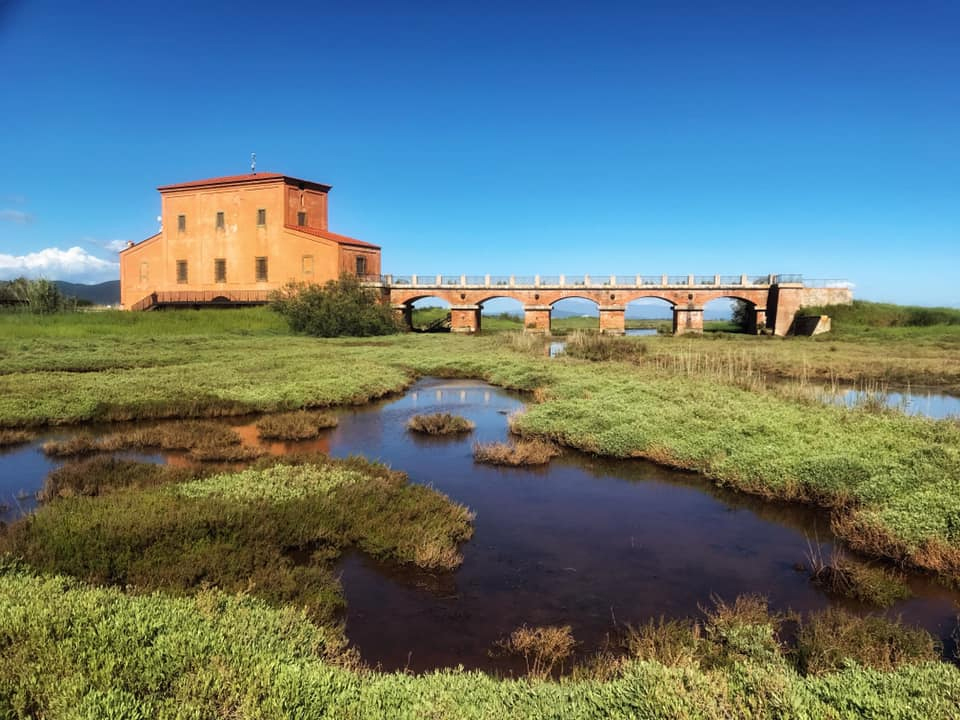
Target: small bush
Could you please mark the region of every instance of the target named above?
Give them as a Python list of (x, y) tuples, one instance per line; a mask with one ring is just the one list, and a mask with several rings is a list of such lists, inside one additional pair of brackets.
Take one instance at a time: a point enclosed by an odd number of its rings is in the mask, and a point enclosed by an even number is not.
[(419, 414), (410, 418), (407, 423), (407, 429), (413, 432), (434, 435), (463, 434), (473, 431), (475, 424), (463, 417), (448, 413)]
[(842, 669), (848, 660), (854, 660), (861, 665), (883, 671), (891, 671), (904, 664), (912, 663), (933, 662), (939, 659), (939, 646), (931, 634), (921, 628), (912, 628), (879, 616), (860, 617), (839, 608), (830, 608), (822, 612), (814, 614), (802, 625), (797, 635), (796, 658), (798, 668), (802, 673), (818, 675)]
[(899, 600), (910, 597), (911, 592), (902, 575), (883, 568), (858, 562), (848, 557), (839, 548), (835, 548), (828, 562), (819, 551), (819, 546), (811, 547), (808, 557), (812, 581), (830, 593), (857, 600), (882, 607), (887, 607)]
[(292, 441), (316, 438), (322, 429), (332, 428), (338, 426), (338, 420), (336, 416), (330, 413), (301, 411), (291, 413), (263, 416), (256, 424), (259, 436), (264, 439), (288, 440)]
[(553, 444), (539, 440), (522, 440), (513, 444), (507, 443), (499, 443), (475, 444), (473, 448), (474, 461), (488, 464), (512, 466), (540, 465), (548, 463), (550, 459), (560, 454), (559, 449)]
[(707, 641), (703, 647), (703, 659), (706, 667), (729, 667), (741, 662), (748, 661), (760, 664), (780, 664), (783, 660), (779, 632), (786, 617), (769, 611), (767, 599), (758, 595), (739, 595), (732, 605), (717, 597), (713, 598), (714, 608), (702, 608), (705, 615), (703, 630)]
[(545, 626), (531, 628), (524, 625), (496, 643), (495, 650), (506, 654), (523, 656), (528, 676), (535, 679), (545, 679), (551, 675), (557, 665), (562, 663), (570, 657), (576, 645), (570, 626)]
[(363, 286), (355, 276), (344, 274), (337, 280), (332, 280), (324, 285), (291, 283), (272, 295), (271, 307), (285, 317), (293, 330), (317, 337), (364, 336), (386, 335), (399, 332), (400, 327), (392, 309), (388, 304), (382, 302), (376, 291)]
[(29, 442), (36, 437), (32, 432), (17, 430), (0, 430), (0, 447), (15, 445)]
[(623, 641), (624, 648), (630, 657), (640, 660), (657, 662), (669, 666), (676, 666), (693, 664), (698, 660), (703, 640), (700, 624), (692, 620), (670, 620), (660, 617), (658, 621), (651, 620), (644, 624), (636, 627), (627, 625)]

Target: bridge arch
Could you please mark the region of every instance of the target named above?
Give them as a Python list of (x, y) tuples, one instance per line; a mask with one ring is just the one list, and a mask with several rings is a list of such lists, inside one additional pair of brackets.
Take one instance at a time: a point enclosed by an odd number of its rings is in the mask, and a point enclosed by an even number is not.
[[(600, 329), (600, 313), (601, 304), (596, 297), (586, 294), (570, 293), (549, 303), (550, 313), (550, 320), (549, 329), (551, 333), (566, 332), (574, 330), (587, 330), (594, 331)], [(586, 308), (582, 303), (588, 303), (590, 307)], [(558, 313), (564, 316), (558, 318)]]
[(481, 329), (481, 325), (487, 329), (495, 331), (509, 329), (519, 329), (523, 327), (525, 308), (524, 301), (512, 294), (505, 292), (497, 292), (489, 295), (478, 297), (475, 302), (478, 307), (478, 330)]
[(625, 334), (655, 334), (663, 329), (664, 324), (672, 324), (676, 305), (670, 300), (664, 297), (652, 295), (638, 297), (624, 303)]
[[(704, 320), (709, 323), (726, 322), (727, 324), (712, 328), (708, 325), (706, 329), (710, 329), (728, 332), (740, 332), (748, 334), (756, 334), (765, 327), (765, 306), (759, 305), (754, 298), (736, 293), (725, 294), (716, 294), (703, 302)], [(742, 304), (742, 317), (736, 317), (738, 304)], [(727, 303), (722, 307), (720, 303)]]

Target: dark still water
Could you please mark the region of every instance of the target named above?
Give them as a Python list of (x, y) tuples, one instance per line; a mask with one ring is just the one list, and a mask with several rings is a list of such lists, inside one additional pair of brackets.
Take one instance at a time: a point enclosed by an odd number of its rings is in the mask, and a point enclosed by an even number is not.
[[(571, 624), (582, 654), (600, 649), (619, 624), (638, 624), (650, 618), (698, 616), (713, 594), (729, 600), (744, 592), (766, 595), (774, 608), (804, 611), (824, 608), (833, 601), (794, 568), (807, 554), (807, 538), (818, 538), (826, 556), (832, 547), (827, 514), (812, 509), (765, 502), (719, 490), (695, 475), (669, 471), (644, 462), (607, 460), (570, 452), (541, 469), (503, 469), (473, 463), (472, 443), (506, 439), (508, 414), (523, 407), (519, 397), (476, 381), (422, 380), (401, 397), (363, 408), (339, 410), (340, 425), (315, 442), (271, 444), (272, 453), (318, 448), (337, 456), (360, 454), (407, 472), (413, 481), (433, 486), (476, 512), (475, 536), (463, 546), (464, 564), (454, 573), (433, 573), (377, 564), (358, 552), (344, 556), (339, 565), (347, 601), (347, 633), (366, 661), (387, 669), (421, 670), (460, 665), (508, 673), (520, 669), (513, 663), (488, 655), (493, 643), (521, 625)], [(947, 643), (955, 625), (957, 595), (919, 575), (910, 578), (914, 596), (886, 612), (925, 627)], [(2, 501), (29, 508), (29, 497), (52, 465), (34, 444), (0, 455), (0, 493)], [(438, 411), (458, 413), (477, 423), (469, 437), (425, 440), (404, 430), (410, 415)], [(233, 421), (247, 442), (257, 442), (250, 419)], [(848, 608), (868, 613), (868, 608), (845, 602)]]

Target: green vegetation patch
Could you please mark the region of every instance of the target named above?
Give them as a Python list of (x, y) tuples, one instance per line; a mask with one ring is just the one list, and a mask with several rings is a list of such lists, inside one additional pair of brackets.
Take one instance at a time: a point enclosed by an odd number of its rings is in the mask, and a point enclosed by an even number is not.
[(41, 577), (9, 564), (0, 575), (0, 710), (2, 717), (129, 717), (133, 718), (234, 717), (280, 718), (311, 717), (363, 719), (400, 718), (498, 719), (505, 718), (624, 719), (629, 718), (715, 720), (734, 718), (862, 718), (873, 720), (920, 718), (935, 720), (955, 718), (960, 704), (960, 670), (946, 663), (904, 663), (885, 673), (850, 662), (835, 672), (805, 677), (784, 663), (739, 659), (727, 667), (665, 666), (655, 661), (627, 661), (610, 680), (584, 679), (552, 681), (497, 679), (480, 673), (449, 670), (420, 675), (353, 670), (338, 633), (311, 623), (301, 610), (271, 608), (249, 595), (227, 595), (207, 588), (186, 599), (159, 594), (128, 595), (117, 589), (90, 588), (62, 576)]
[(110, 493), (75, 495), (50, 491), (53, 501), (7, 527), (0, 536), (0, 548), (45, 572), (67, 574), (96, 583), (191, 594), (210, 584), (232, 591), (248, 591), (273, 603), (303, 606), (319, 622), (332, 622), (343, 603), (338, 584), (331, 571), (331, 562), (350, 546), (382, 559), (437, 569), (451, 569), (462, 561), (456, 546), (472, 535), (472, 513), (432, 489), (409, 483), (405, 475), (359, 459), (338, 461), (315, 456), (301, 460), (265, 461), (247, 470), (167, 485), (146, 471), (135, 472), (141, 480), (119, 488), (114, 467), (102, 467), (112, 475)]

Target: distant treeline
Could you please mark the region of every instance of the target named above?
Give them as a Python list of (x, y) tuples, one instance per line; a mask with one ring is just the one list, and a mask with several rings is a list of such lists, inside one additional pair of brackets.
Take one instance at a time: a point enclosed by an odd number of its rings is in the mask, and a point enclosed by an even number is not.
[(941, 307), (927, 307), (889, 304), (858, 300), (849, 305), (833, 305), (803, 308), (804, 314), (816, 314), (829, 315), (834, 323), (838, 325), (876, 327), (923, 327), (939, 325), (960, 325), (960, 309)]

